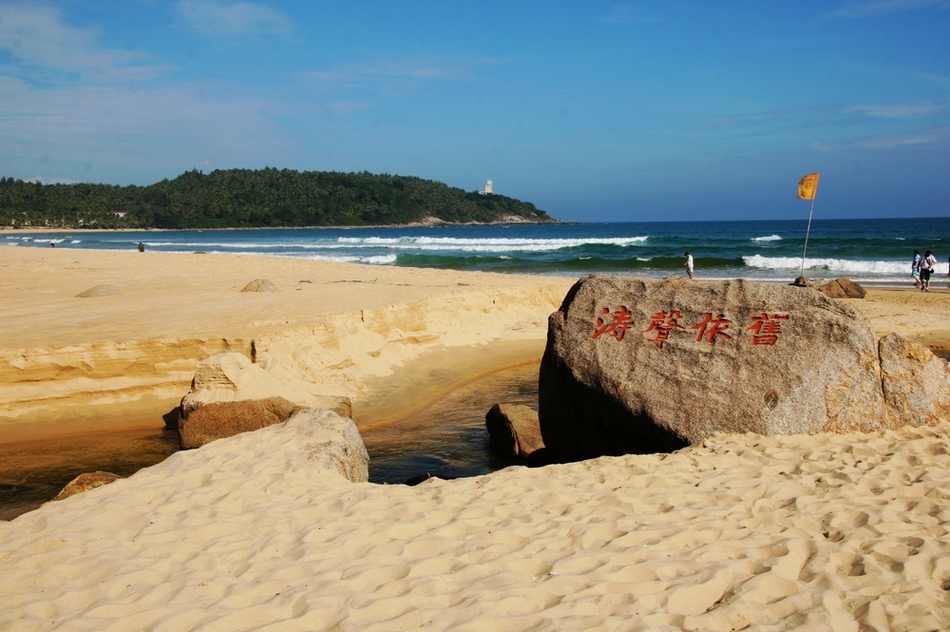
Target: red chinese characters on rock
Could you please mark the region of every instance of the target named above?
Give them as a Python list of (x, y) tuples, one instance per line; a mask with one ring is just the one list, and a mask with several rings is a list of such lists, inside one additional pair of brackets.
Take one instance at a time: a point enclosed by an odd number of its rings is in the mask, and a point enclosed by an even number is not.
[(625, 306), (621, 306), (619, 310), (614, 311), (612, 320), (607, 321), (604, 317), (610, 313), (610, 309), (606, 307), (602, 309), (601, 316), (596, 319), (596, 324), (597, 328), (593, 333), (593, 338), (597, 338), (605, 333), (613, 337), (618, 341), (622, 341), (624, 334), (632, 325), (631, 314)]
[(701, 342), (705, 336), (708, 343), (712, 344), (717, 336), (721, 336), (728, 340), (732, 337), (724, 332), (733, 321), (725, 318), (724, 315), (720, 314), (714, 318), (710, 312), (707, 312), (703, 320), (689, 329), (699, 330), (696, 339), (697, 342)]
[(677, 310), (670, 310), (669, 312), (663, 311), (658, 312), (651, 317), (650, 325), (642, 333), (655, 332), (655, 337), (649, 342), (654, 342), (657, 349), (662, 349), (663, 343), (668, 340), (670, 333), (675, 329), (683, 329), (685, 328), (677, 323), (677, 319), (682, 317), (681, 313)]
[(776, 343), (781, 332), (781, 325), (780, 320), (789, 320), (788, 315), (779, 315), (775, 314), (769, 317), (766, 313), (761, 313), (760, 315), (751, 317), (753, 324), (747, 330), (753, 331), (752, 340), (753, 346), (763, 345), (772, 346)]
[[(596, 319), (596, 328), (591, 336), (596, 339), (605, 333), (618, 341), (622, 341), (627, 330), (633, 327), (632, 314), (624, 305), (613, 311), (607, 307), (602, 308), (601, 313)], [(751, 317), (752, 324), (744, 331), (751, 331), (751, 345), (756, 346), (774, 346), (782, 332), (780, 321), (789, 321), (789, 315), (770, 314), (764, 313)], [(687, 329), (677, 321), (683, 318), (679, 310), (672, 309), (668, 311), (662, 310), (652, 315), (649, 325), (641, 332), (647, 334), (653, 332), (653, 338), (647, 340), (661, 350), (674, 331)], [(714, 344), (718, 336), (728, 341), (733, 338), (726, 331), (733, 322), (722, 314), (714, 316), (712, 312), (707, 312), (699, 323), (688, 328), (697, 331), (696, 341)]]

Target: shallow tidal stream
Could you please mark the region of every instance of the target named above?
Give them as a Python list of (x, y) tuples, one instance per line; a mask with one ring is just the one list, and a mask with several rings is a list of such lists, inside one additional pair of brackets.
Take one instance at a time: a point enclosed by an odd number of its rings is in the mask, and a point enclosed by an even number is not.
[[(490, 453), (484, 415), (495, 403), (504, 402), (537, 407), (538, 363), (527, 363), (484, 375), (455, 389), (427, 406), (393, 422), (360, 431), (370, 456), (370, 482), (397, 484), (428, 477), (451, 478), (481, 475), (513, 463)], [(100, 470), (126, 476), (163, 460), (179, 449), (177, 430), (150, 428), (104, 431), (50, 439), (0, 444), (0, 520), (9, 520), (50, 500), (78, 474)]]

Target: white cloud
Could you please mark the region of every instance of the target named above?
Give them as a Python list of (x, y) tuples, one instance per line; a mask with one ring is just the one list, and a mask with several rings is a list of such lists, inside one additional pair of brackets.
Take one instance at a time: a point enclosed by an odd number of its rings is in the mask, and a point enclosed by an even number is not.
[(35, 70), (74, 73), (88, 79), (111, 81), (126, 81), (152, 78), (167, 71), (167, 67), (143, 64), (147, 56), (137, 52), (108, 49), (100, 45), (100, 33), (92, 29), (77, 28), (64, 23), (58, 10), (53, 7), (6, 3), (0, 5), (0, 50), (5, 50), (21, 63), (16, 67), (4, 66), (3, 73), (36, 76)]
[(855, 106), (848, 108), (848, 112), (860, 113), (873, 118), (900, 119), (919, 118), (928, 116), (947, 107), (947, 103), (931, 102), (913, 102), (909, 103), (881, 105), (877, 104)]
[(832, 12), (830, 16), (840, 18), (857, 18), (872, 17), (929, 8), (950, 9), (950, 3), (946, 0), (879, 0), (881, 1), (864, 2)]
[(217, 0), (179, 0), (175, 9), (184, 27), (207, 37), (218, 39), (271, 36), (282, 37), (290, 35), (294, 29), (293, 23), (283, 14), (264, 5), (247, 2), (228, 3)]
[(185, 169), (197, 166), (208, 160), (227, 165), (254, 164), (261, 160), (273, 160), (293, 147), (276, 129), (272, 117), (280, 114), (281, 105), (264, 99), (237, 98), (229, 94), (227, 86), (187, 84), (152, 89), (130, 90), (120, 86), (103, 85), (70, 87), (40, 90), (18, 79), (0, 77), (0, 98), (4, 111), (0, 120), (1, 172), (5, 163), (12, 165), (41, 162), (59, 166), (66, 163), (95, 165), (97, 172), (124, 169), (151, 173), (163, 169)]
[(652, 24), (665, 21), (665, 19), (650, 13), (638, 4), (620, 4), (610, 8), (600, 19), (603, 23), (618, 25), (643, 24)]

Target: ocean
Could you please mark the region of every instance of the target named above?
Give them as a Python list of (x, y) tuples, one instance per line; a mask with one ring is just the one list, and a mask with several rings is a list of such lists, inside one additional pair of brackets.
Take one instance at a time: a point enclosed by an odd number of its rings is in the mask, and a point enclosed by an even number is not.
[[(31, 233), (26, 230), (0, 233), (0, 245), (115, 250), (134, 250), (140, 241), (149, 251), (226, 253), (291, 257), (381, 265), (580, 277), (592, 273), (657, 277), (684, 274), (685, 251), (694, 256), (697, 279), (742, 279), (789, 282), (800, 275), (808, 219), (795, 220), (698, 222), (636, 222), (469, 226), (151, 231), (101, 232), (76, 230), (59, 233)], [(808, 238), (804, 275), (814, 279), (848, 278), (869, 285), (897, 286), (909, 284), (913, 250), (932, 250), (939, 262), (935, 278), (946, 277), (950, 247), (950, 217), (917, 219), (813, 220)]]

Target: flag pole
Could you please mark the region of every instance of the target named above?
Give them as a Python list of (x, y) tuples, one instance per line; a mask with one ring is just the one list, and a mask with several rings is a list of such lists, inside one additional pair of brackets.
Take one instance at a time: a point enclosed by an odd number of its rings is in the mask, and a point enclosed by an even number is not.
[(804, 276), (804, 272), (807, 250), (807, 245), (810, 233), (810, 229), (817, 190), (818, 182), (820, 175), (819, 173), (813, 173), (805, 176), (799, 181), (798, 188), (798, 199), (810, 199), (811, 203), (803, 251), (800, 278)]
[(812, 197), (805, 239), (804, 244), (800, 276), (804, 276), (805, 258), (807, 250), (807, 245), (810, 232), (810, 227), (812, 219), (813, 210), (816, 198)]

